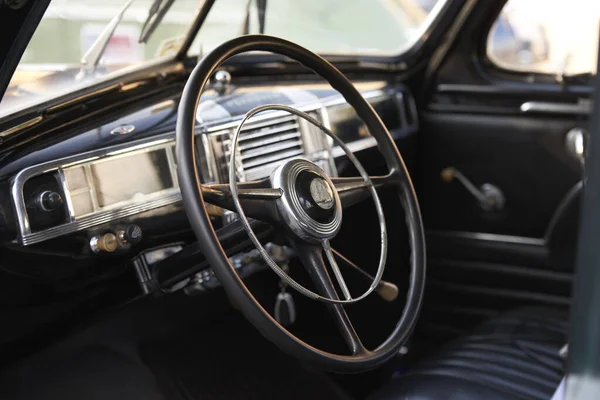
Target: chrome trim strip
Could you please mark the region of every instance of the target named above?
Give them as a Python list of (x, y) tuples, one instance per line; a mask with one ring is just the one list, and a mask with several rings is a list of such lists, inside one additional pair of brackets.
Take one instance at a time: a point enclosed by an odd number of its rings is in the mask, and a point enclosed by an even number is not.
[[(235, 129), (243, 119), (243, 115), (207, 122), (197, 125), (198, 132), (213, 133), (222, 130)], [(320, 100), (318, 103), (312, 102), (307, 104), (293, 105), (297, 109), (304, 112), (318, 111), (320, 108), (346, 104), (348, 104), (343, 97), (339, 95), (333, 95)], [(252, 117), (244, 128), (249, 129), (259, 127), (256, 123), (267, 120), (272, 123), (282, 122), (291, 118), (289, 114), (283, 111), (269, 111)], [(384, 90), (379, 89), (367, 92), (362, 94), (365, 99), (369, 100), (384, 99), (387, 95)], [(278, 117), (282, 120), (270, 120)]]
[(202, 144), (203, 154), (206, 160), (207, 164), (207, 170), (208, 176), (204, 178), (206, 178), (208, 183), (212, 183), (217, 182), (218, 172), (219, 174), (218, 168), (216, 163), (216, 159), (209, 135), (203, 134), (200, 137)]
[[(64, 174), (64, 170), (62, 168), (57, 171), (57, 172), (61, 184), (63, 189), (63, 192), (65, 196), (65, 201), (66, 203), (70, 221), (74, 221), (74, 209), (71, 200), (70, 190), (68, 188), (66, 178)], [(27, 218), (27, 222), (28, 224), (28, 220)]]
[(73, 104), (85, 101), (87, 99), (92, 98), (101, 94), (120, 89), (123, 83), (117, 83), (99, 89), (94, 91), (85, 93), (61, 103), (46, 109), (46, 113), (50, 114), (67, 107)]
[[(290, 133), (286, 133), (282, 135), (278, 135), (275, 137), (267, 138), (258, 140), (251, 143), (239, 146), (240, 153), (241, 152), (269, 145), (276, 144), (283, 141), (294, 139), (301, 139), (301, 132), (297, 131)], [(239, 143), (242, 143), (241, 139)]]
[(179, 185), (177, 173), (176, 161), (174, 153), (175, 149), (175, 146), (168, 146), (170, 147), (166, 149), (166, 155), (171, 177), (172, 183), (174, 187), (179, 187)]
[(113, 220), (129, 216), (177, 202), (181, 200), (181, 195), (178, 188), (173, 188), (152, 200), (123, 207), (124, 208), (102, 211), (97, 213), (69, 223), (47, 229), (43, 231), (23, 235), (21, 242), (24, 246), (36, 243), (59, 236), (113, 221)]
[[(276, 125), (290, 123), (296, 127), (298, 123), (297, 119), (293, 116), (279, 118), (276, 120), (271, 120), (263, 121), (259, 123), (249, 124), (245, 127), (244, 131), (256, 130), (257, 129), (271, 127), (272, 125)], [(251, 139), (254, 137), (251, 135), (246, 135), (246, 137)], [(285, 128), (286, 125), (282, 126)], [(280, 127), (275, 129), (280, 129)], [(239, 139), (242, 140), (242, 138)]]
[[(286, 125), (281, 126), (270, 130), (262, 130), (262, 129), (258, 132), (248, 134), (246, 133), (243, 138), (240, 138), (240, 143), (245, 141), (252, 140), (262, 137), (279, 133), (287, 131), (295, 128), (295, 132), (298, 132), (299, 127), (298, 123), (294, 122), (292, 124)], [(247, 128), (243, 131), (248, 132), (250, 129)], [(273, 125), (277, 123), (274, 121)]]
[[(377, 140), (373, 137), (369, 137), (361, 139), (351, 142), (346, 145), (350, 151), (355, 152), (365, 150), (370, 148), (377, 147)], [(332, 153), (334, 158), (338, 158), (344, 156), (345, 154), (344, 150), (337, 146), (332, 148)]]
[[(329, 173), (331, 170), (330, 177), (338, 177), (337, 167), (336, 169), (334, 150), (336, 147), (333, 138), (327, 135), (323, 138), (326, 140), (327, 147), (330, 149), (327, 153), (323, 158), (327, 161), (328, 165), (328, 169), (324, 169)], [(323, 104), (320, 109), (317, 111), (323, 124), (327, 129), (331, 130), (331, 124), (328, 111), (326, 107)], [(339, 149), (343, 152), (343, 149)]]
[[(273, 163), (282, 160), (296, 156), (304, 155), (304, 152), (301, 148), (296, 150), (289, 150), (285, 152), (281, 153), (277, 153), (268, 157), (263, 157), (258, 160), (249, 162), (243, 163), (244, 168), (249, 169), (261, 166), (261, 165)], [(243, 157), (240, 157), (241, 161), (244, 161)], [(292, 147), (295, 147), (299, 144), (296, 144)]]
[(518, 236), (478, 232), (454, 231), (428, 230), (425, 234), (430, 235), (475, 240), (493, 242), (497, 242), (515, 244), (537, 246), (546, 246), (546, 240), (542, 238), (523, 237)]
[[(301, 147), (299, 151), (305, 152), (302, 151), (302, 145), (303, 143), (301, 139), (297, 139), (293, 141), (285, 141), (277, 142), (264, 149), (260, 148), (257, 148), (245, 150), (243, 154), (241, 148), (240, 151), (241, 156), (240, 159), (243, 162), (249, 159), (254, 158), (259, 156), (262, 157), (266, 156), (272, 153), (276, 153), (280, 152), (284, 150), (293, 149), (297, 147)], [(246, 166), (252, 162), (243, 165)], [(266, 157), (267, 161), (270, 157)]]
[(591, 113), (591, 102), (586, 100), (575, 104), (569, 103), (561, 103), (545, 102), (531, 101), (523, 103), (520, 107), (521, 112), (526, 113), (556, 114), (569, 115), (587, 115)]
[(43, 120), (43, 116), (39, 116), (32, 119), (26, 121), (20, 124), (2, 132), (0, 132), (0, 138), (4, 138), (9, 136), (19, 131), (30, 127), (34, 125), (35, 125)]
[[(323, 107), (325, 108), (338, 105), (347, 104), (347, 102), (342, 96), (338, 95), (333, 95), (327, 98), (326, 98), (321, 101)], [(376, 89), (378, 90), (374, 90), (367, 92), (363, 93), (362, 96), (364, 99), (369, 100), (383, 99), (387, 96), (384, 90), (380, 89)]]

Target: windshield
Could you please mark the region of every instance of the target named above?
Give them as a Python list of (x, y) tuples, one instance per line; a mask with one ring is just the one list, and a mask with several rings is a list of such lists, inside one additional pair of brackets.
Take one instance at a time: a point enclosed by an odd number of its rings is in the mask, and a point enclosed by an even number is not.
[[(178, 51), (193, 20), (204, 0), (175, 0), (145, 44), (140, 42), (140, 37), (144, 37), (144, 24), (158, 4), (169, 4), (171, 1), (141, 0), (107, 0), (100, 1), (80, 0), (53, 0), (34, 34), (0, 103), (0, 118), (23, 108), (98, 81), (106, 74), (162, 57), (171, 57)], [(192, 56), (202, 55), (223, 42), (241, 34), (262, 32), (285, 38), (296, 42), (315, 52), (326, 54), (367, 55), (396, 55), (410, 48), (424, 33), (426, 28), (432, 21), (443, 0), (268, 0), (216, 0), (189, 51)], [(109, 40), (96, 65), (82, 65), (82, 60), (96, 41), (127, 4), (128, 6)], [(258, 11), (258, 3), (267, 4), (263, 14)]]
[[(194, 43), (190, 49), (190, 55), (205, 53), (223, 42), (244, 33), (263, 33), (291, 40), (317, 53), (333, 55), (397, 55), (405, 51), (424, 35), (424, 31), (431, 23), (444, 0), (268, 0), (264, 12), (264, 24), (260, 23), (257, 0), (216, 0)], [(248, 28), (244, 27), (248, 17)], [(265, 29), (260, 30), (261, 24)]]
[(84, 76), (80, 73), (82, 68), (81, 60), (109, 23), (124, 7), (126, 0), (104, 0), (100, 1), (80, 0), (52, 0), (24, 53), (24, 54), (0, 103), (0, 117), (7, 115), (28, 105), (72, 90), (76, 87), (86, 86), (96, 82), (108, 73), (163, 57), (173, 56), (179, 48), (203, 0), (176, 0), (146, 43), (139, 43), (140, 36), (154, 0), (134, 0), (124, 13), (121, 20), (105, 48), (96, 68)]

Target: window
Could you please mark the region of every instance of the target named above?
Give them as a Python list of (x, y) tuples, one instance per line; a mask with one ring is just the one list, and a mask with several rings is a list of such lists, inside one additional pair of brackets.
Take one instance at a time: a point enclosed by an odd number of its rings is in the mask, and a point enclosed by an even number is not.
[(127, 8), (120, 23), (107, 45), (97, 68), (90, 74), (83, 78), (79, 75), (82, 57), (92, 45), (114, 16), (118, 14), (126, 3), (126, 0), (105, 0), (101, 1), (79, 0), (52, 0), (25, 51), (7, 89), (0, 103), (0, 117), (7, 115), (29, 105), (98, 81), (106, 74), (127, 67), (135, 67), (149, 60), (172, 56), (178, 49), (201, 3), (201, 0), (176, 0), (146, 44), (138, 42), (145, 19), (154, 0), (136, 0)]
[[(421, 38), (426, 28), (431, 25), (445, 1), (439, 0), (277, 0), (266, 2), (264, 17), (264, 33), (293, 41), (315, 52), (325, 54), (364, 55), (396, 55), (408, 49)], [(216, 0), (190, 51), (192, 55), (208, 52), (218, 45), (243, 33), (259, 33), (258, 13), (255, 1), (241, 0)], [(247, 16), (249, 29), (244, 29)]]
[(540, 73), (569, 75), (596, 72), (600, 10), (600, 0), (508, 0), (490, 32), (487, 41), (487, 56), (494, 63), (503, 69)]
[[(0, 103), (0, 118), (32, 105), (100, 81), (106, 75), (126, 68), (130, 70), (145, 65), (147, 61), (171, 57), (178, 51), (189, 31), (190, 25), (205, 0), (175, 0), (158, 26), (146, 43), (140, 43), (144, 24), (156, 0), (136, 0), (131, 3), (126, 0), (52, 0), (33, 36)], [(314, 51), (330, 54), (397, 54), (409, 48), (423, 36), (443, 6), (445, 0), (267, 0), (263, 21), (265, 33), (294, 41)], [(253, 33), (258, 32), (258, 2), (254, 0), (216, 0), (190, 51), (193, 56), (204, 54), (225, 41), (246, 32)], [(80, 60), (113, 18), (119, 13), (129, 3), (96, 68), (86, 68)]]

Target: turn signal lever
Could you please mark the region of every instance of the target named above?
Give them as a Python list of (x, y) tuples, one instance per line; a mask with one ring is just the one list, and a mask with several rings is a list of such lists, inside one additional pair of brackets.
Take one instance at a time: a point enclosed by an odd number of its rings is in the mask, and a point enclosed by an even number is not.
[(496, 186), (487, 182), (478, 187), (477, 187), (470, 181), (459, 171), (453, 167), (447, 167), (442, 170), (440, 174), (441, 179), (446, 183), (449, 183), (456, 180), (464, 186), (471, 195), (473, 195), (482, 209), (488, 211), (499, 211), (503, 209), (505, 204), (505, 198), (503, 192)]

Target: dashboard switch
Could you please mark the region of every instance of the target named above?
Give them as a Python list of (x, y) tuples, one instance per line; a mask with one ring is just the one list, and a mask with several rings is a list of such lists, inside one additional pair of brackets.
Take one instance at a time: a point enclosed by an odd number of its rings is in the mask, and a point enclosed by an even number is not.
[(38, 199), (39, 206), (41, 210), (47, 212), (51, 212), (57, 209), (63, 205), (63, 201), (62, 197), (59, 193), (52, 191), (46, 190), (39, 195), (39, 201)]
[(108, 252), (112, 253), (117, 249), (118, 245), (118, 241), (116, 236), (112, 233), (107, 233), (103, 235), (93, 237), (90, 241), (90, 246), (91, 250), (95, 253), (104, 252)]
[(118, 232), (118, 237), (120, 242), (131, 245), (135, 245), (139, 243), (142, 239), (142, 229), (138, 225), (132, 224), (126, 227), (125, 229)]

